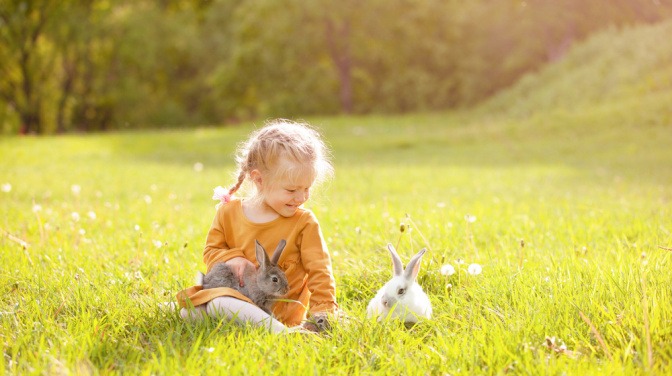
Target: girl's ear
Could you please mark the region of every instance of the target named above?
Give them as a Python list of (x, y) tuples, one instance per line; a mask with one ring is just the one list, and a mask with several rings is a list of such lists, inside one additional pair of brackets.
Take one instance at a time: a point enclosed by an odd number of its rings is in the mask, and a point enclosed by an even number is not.
[(254, 169), (249, 173), (250, 179), (255, 185), (258, 191), (260, 191), (262, 186), (262, 176), (260, 171), (256, 169)]

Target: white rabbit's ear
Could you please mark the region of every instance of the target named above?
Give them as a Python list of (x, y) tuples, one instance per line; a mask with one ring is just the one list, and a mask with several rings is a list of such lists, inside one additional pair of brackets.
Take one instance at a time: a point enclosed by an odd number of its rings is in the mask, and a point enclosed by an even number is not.
[(427, 250), (426, 248), (423, 248), (411, 259), (404, 271), (404, 275), (406, 279), (414, 282), (419, 272), (420, 260)]
[(388, 243), (387, 247), (391, 255), (393, 266), (394, 276), (398, 276), (402, 275), (403, 271), (403, 268), (401, 260), (398, 254), (395, 249), (391, 243)]
[(266, 269), (266, 268), (270, 267), (270, 262), (267, 255), (265, 250), (262, 245), (257, 241), (259, 240), (255, 240), (255, 250), (257, 261), (262, 269)]
[(286, 240), (282, 239), (281, 239), (274, 252), (272, 256), (270, 261), (272, 265), (277, 265), (277, 264), (284, 249), (286, 245)]

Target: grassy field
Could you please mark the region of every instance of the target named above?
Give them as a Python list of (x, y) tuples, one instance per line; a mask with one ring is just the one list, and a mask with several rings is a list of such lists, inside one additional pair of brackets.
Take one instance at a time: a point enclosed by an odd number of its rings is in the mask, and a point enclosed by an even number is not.
[[(319, 217), (333, 259), (340, 306), (350, 317), (324, 336), (270, 335), (258, 328), (243, 328), (212, 320), (190, 325), (174, 313), (158, 310), (158, 303), (171, 300), (177, 291), (191, 284), (196, 270), (204, 270), (200, 253), (214, 212), (213, 187), (231, 183), (233, 149), (255, 125), (179, 131), (0, 139), (0, 289), (0, 339), (3, 355), (0, 374), (373, 374), (669, 374), (672, 370), (672, 120), (670, 91), (655, 90), (647, 95), (623, 96), (573, 110), (561, 107), (511, 113), (492, 111), (386, 117), (307, 119), (322, 130), (332, 149), (337, 176), (321, 187), (307, 206)], [(419, 281), (434, 303), (434, 318), (409, 329), (398, 323), (377, 323), (364, 319), (366, 303), (392, 274), (385, 243), (394, 242), (405, 262), (422, 246), (431, 249), (422, 262)], [(445, 263), (454, 266), (458, 273), (446, 277), (439, 272)], [(472, 262), (484, 267), (478, 276), (465, 272)], [(412, 228), (401, 233), (401, 223)]]
[[(192, 282), (194, 271), (203, 269), (201, 254), (204, 237), (214, 213), (213, 186), (230, 183), (232, 151), (251, 126), (178, 132), (2, 139), (0, 152), (3, 189), (0, 199), (2, 235), (2, 366), (7, 373), (146, 373), (297, 372), (301, 374), (414, 373), (521, 373), (525, 374), (669, 372), (672, 355), (671, 252), (660, 247), (672, 247), (672, 170), (671, 134), (669, 125), (634, 127), (610, 125), (582, 135), (559, 126), (565, 117), (549, 117), (549, 133), (530, 126), (529, 133), (495, 120), (447, 114), (404, 117), (313, 119), (333, 147), (337, 176), (319, 190), (309, 207), (318, 214), (333, 257), (340, 305), (352, 318), (322, 337), (271, 336), (255, 328), (240, 328), (212, 321), (195, 325), (183, 323), (174, 313), (160, 311), (155, 307)], [(396, 243), (405, 261), (422, 246), (430, 247), (419, 276), (434, 305), (435, 318), (409, 330), (394, 323), (380, 325), (364, 319), (365, 304), (391, 274), (385, 243)], [(459, 270), (454, 276), (441, 276), (440, 267), (448, 262)], [(470, 263), (483, 265), (483, 272), (475, 277), (465, 272)], [(556, 337), (556, 346), (545, 346), (546, 337)], [(410, 225), (413, 230), (400, 233), (400, 223)]]

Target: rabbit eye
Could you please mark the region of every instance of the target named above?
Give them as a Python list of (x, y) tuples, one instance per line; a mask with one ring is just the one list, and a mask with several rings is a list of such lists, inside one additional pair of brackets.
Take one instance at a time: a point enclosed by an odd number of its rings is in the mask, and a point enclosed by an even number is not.
[(405, 289), (403, 288), (399, 288), (397, 292), (399, 296), (400, 295), (403, 295), (405, 293)]
[(275, 277), (272, 277), (272, 281), (273, 283), (277, 283), (279, 280), (277, 276), (273, 276)]

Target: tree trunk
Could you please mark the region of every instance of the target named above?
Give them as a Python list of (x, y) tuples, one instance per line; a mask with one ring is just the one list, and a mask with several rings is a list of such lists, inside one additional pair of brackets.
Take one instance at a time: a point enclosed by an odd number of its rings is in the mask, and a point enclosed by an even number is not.
[(336, 26), (333, 20), (328, 19), (326, 22), (326, 39), (331, 58), (336, 67), (340, 84), (339, 97), (342, 111), (347, 114), (352, 113), (353, 109), (352, 65), (353, 66), (349, 43), (350, 29), (350, 22), (346, 20), (340, 25)]

